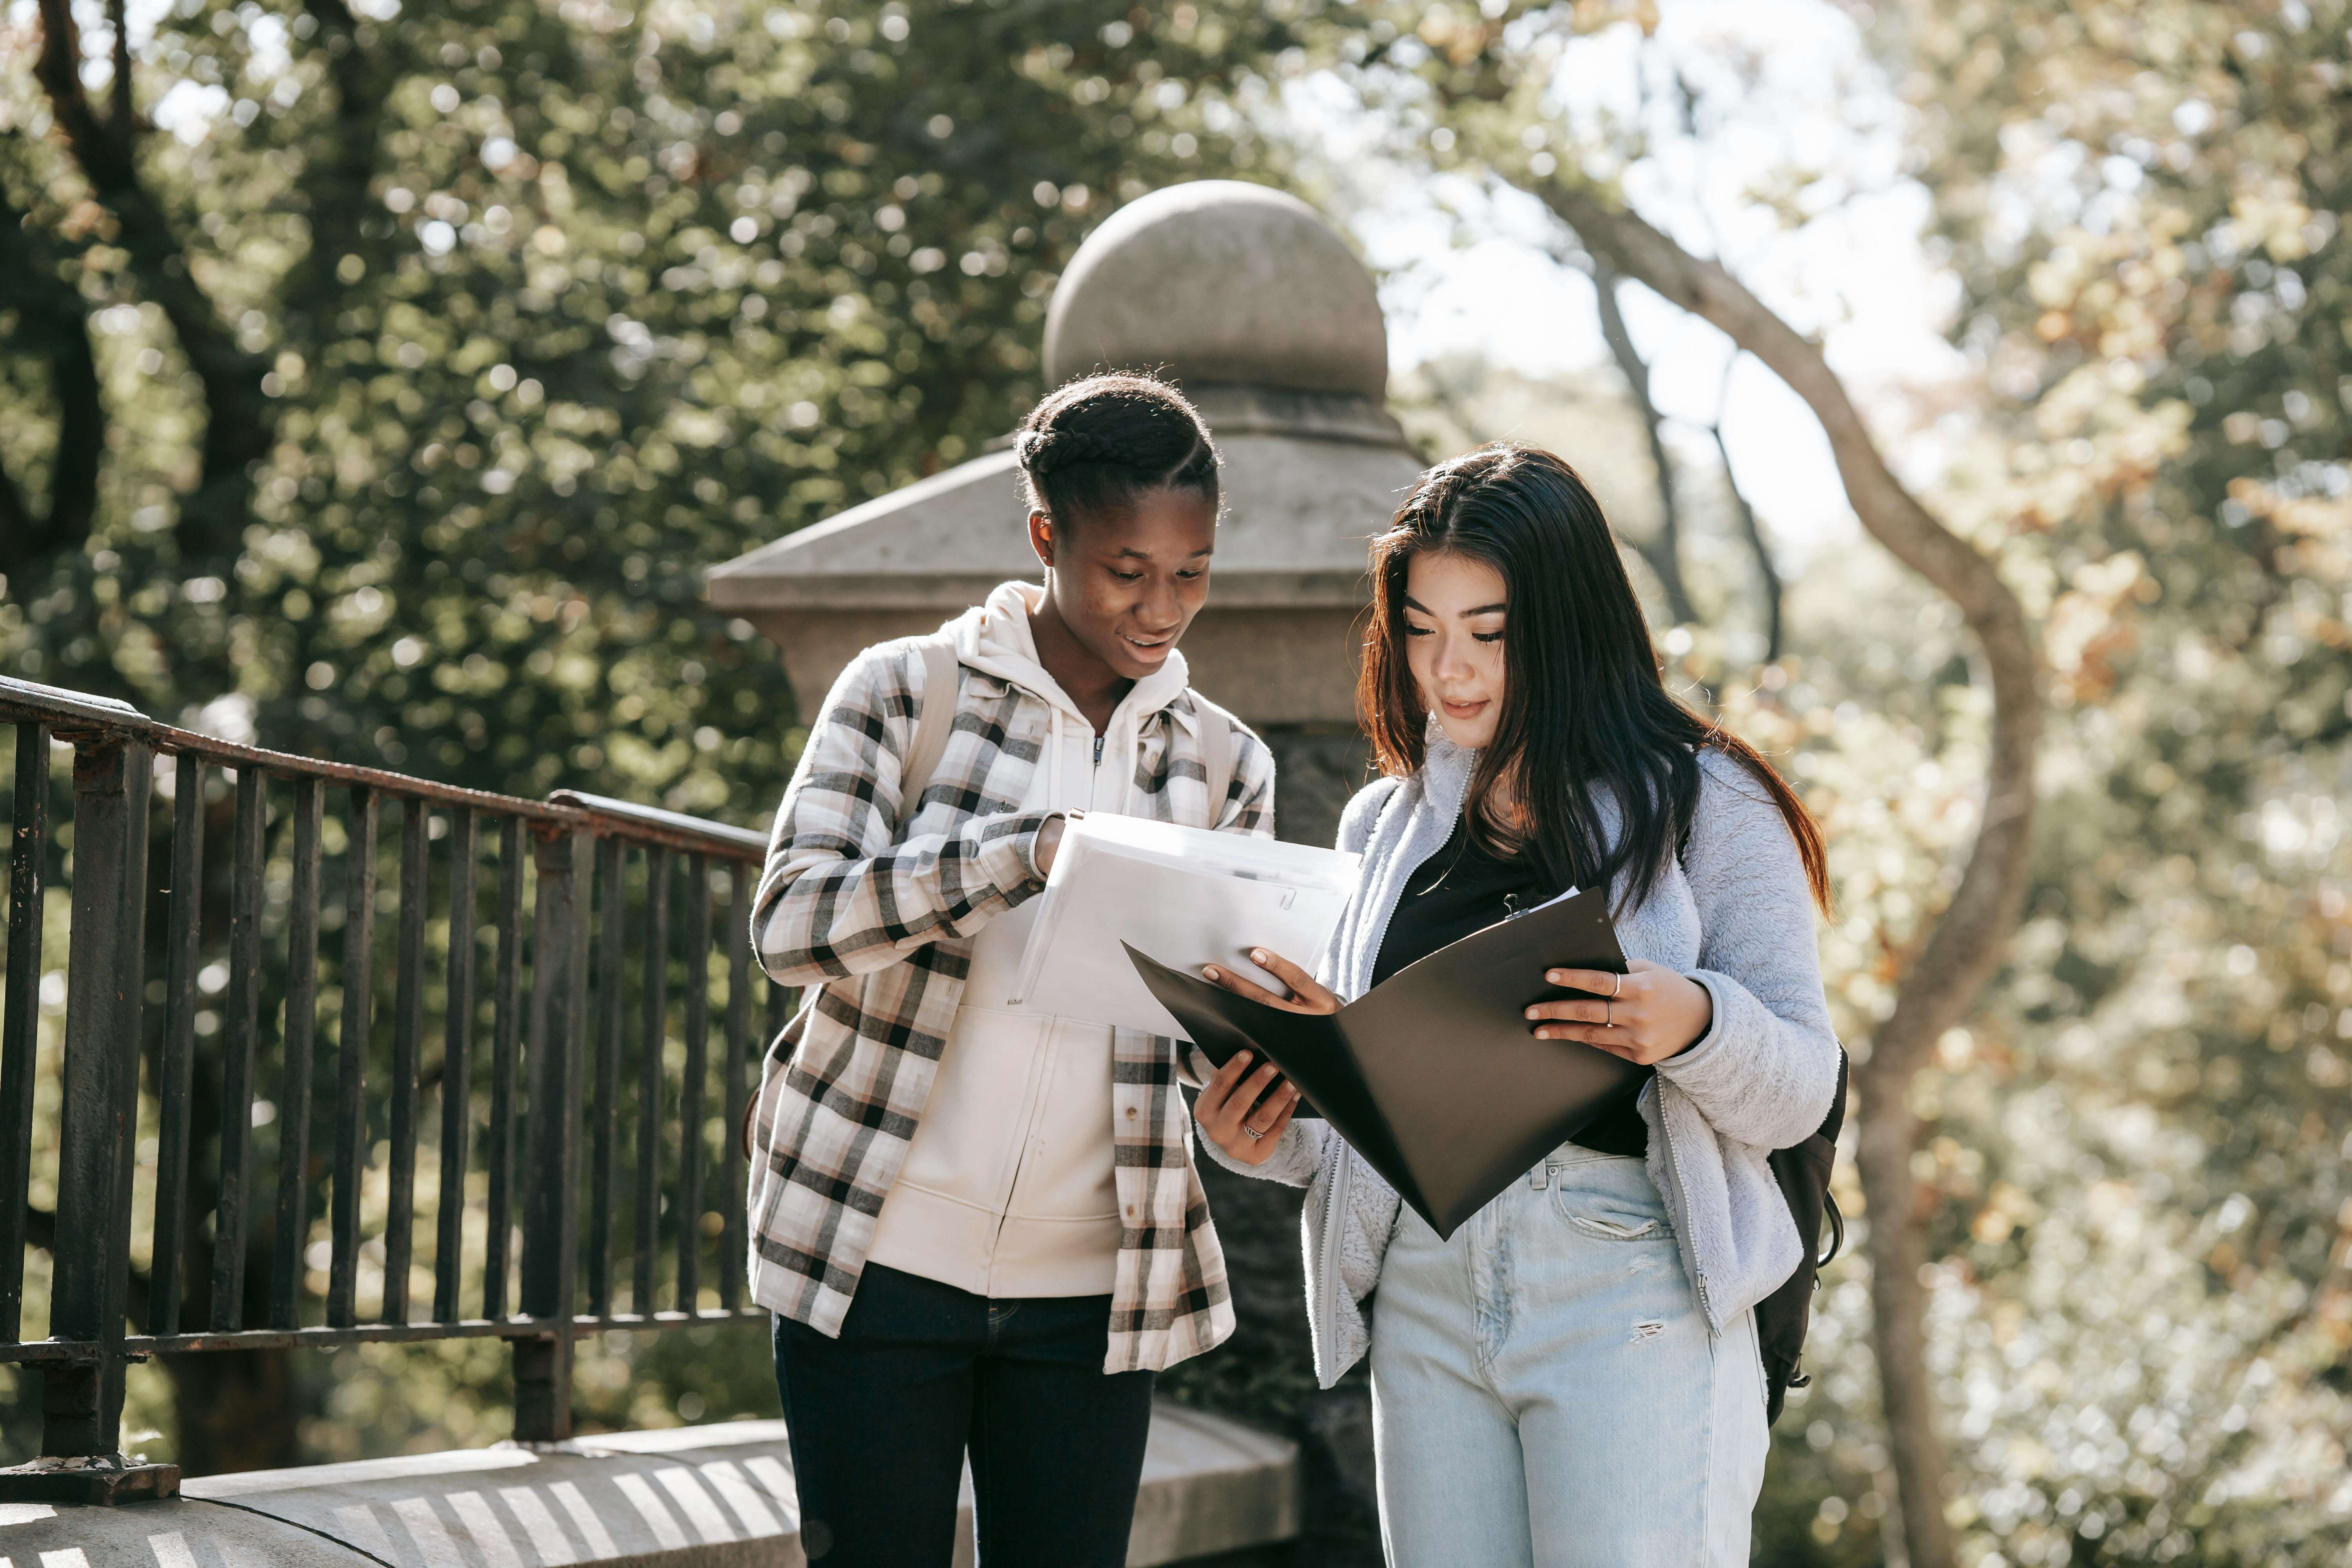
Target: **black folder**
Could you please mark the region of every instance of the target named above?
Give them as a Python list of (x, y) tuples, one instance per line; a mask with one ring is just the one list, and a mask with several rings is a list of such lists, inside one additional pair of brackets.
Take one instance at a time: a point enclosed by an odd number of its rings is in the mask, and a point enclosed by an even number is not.
[(1403, 1200), (1444, 1238), (1541, 1159), (1606, 1110), (1636, 1094), (1652, 1070), (1580, 1042), (1536, 1038), (1523, 1011), (1534, 1003), (1593, 994), (1546, 983), (1550, 967), (1627, 972), (1602, 893), (1589, 889), (1473, 933), (1411, 964), (1331, 1015), (1299, 1015), (1253, 1001), (1126, 949), (1148, 986), (1212, 1060), (1221, 1066), (1244, 1047), (1273, 1061), (1303, 1094), (1298, 1114), (1318, 1113), (1391, 1184)]

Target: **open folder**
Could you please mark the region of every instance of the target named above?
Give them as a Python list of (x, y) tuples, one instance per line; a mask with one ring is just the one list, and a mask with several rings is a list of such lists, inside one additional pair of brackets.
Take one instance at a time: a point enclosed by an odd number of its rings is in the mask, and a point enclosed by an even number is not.
[(1165, 1036), (1184, 1033), (1123, 956), (1123, 941), (1183, 965), (1226, 964), (1269, 985), (1279, 984), (1246, 963), (1252, 946), (1286, 953), (1320, 953), (1357, 882), (1360, 856), (1328, 849), (1111, 815), (1071, 818), (1039, 902), (1010, 1004), (1018, 1009)]
[(1538, 1039), (1523, 1010), (1536, 1003), (1592, 994), (1547, 984), (1545, 971), (1564, 966), (1623, 973), (1627, 968), (1601, 891), (1587, 889), (1483, 929), (1415, 962), (1331, 1015), (1303, 1015), (1256, 1003), (1129, 947), (1134, 969), (1197, 1046), (1220, 1066), (1244, 1047), (1273, 1061), (1304, 1095), (1299, 1115), (1313, 1107), (1443, 1238), (1599, 1114), (1637, 1093), (1652, 1071), (1581, 1042)]

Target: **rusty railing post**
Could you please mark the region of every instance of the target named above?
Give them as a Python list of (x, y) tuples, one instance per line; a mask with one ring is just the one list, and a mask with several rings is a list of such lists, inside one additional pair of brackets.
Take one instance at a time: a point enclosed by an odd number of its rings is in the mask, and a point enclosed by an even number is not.
[(515, 1438), (523, 1442), (557, 1442), (570, 1436), (574, 1298), (578, 1255), (578, 1186), (589, 925), (586, 878), (593, 839), (585, 830), (558, 828), (535, 835), (536, 898), (528, 1047), (520, 1303), (524, 1315), (545, 1325), (541, 1332), (515, 1340)]
[(153, 752), (147, 744), (104, 732), (76, 738), (71, 921), (52, 1302), (52, 1338), (89, 1346), (94, 1354), (44, 1365), (42, 1458), (0, 1477), (0, 1497), (11, 1500), (105, 1502), (175, 1494), (179, 1472), (173, 1465), (129, 1465), (119, 1452), (131, 1193), (142, 1009), (147, 830)]

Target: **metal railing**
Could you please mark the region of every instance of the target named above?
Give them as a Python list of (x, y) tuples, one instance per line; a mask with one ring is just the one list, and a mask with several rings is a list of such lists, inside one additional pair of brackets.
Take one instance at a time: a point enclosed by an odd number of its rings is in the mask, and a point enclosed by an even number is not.
[[(513, 1342), (516, 1437), (548, 1442), (569, 1436), (572, 1346), (579, 1333), (761, 1320), (743, 1304), (744, 1160), (734, 1132), (751, 1087), (755, 1006), (772, 1035), (791, 999), (755, 970), (743, 931), (763, 840), (749, 831), (566, 791), (539, 803), (241, 745), (163, 724), (113, 701), (0, 678), (0, 721), (16, 729), (5, 989), (0, 993), (0, 1362), (36, 1363), (45, 1375), (43, 1455), (73, 1458), (117, 1452), (126, 1363), (157, 1354), (486, 1335)], [(61, 879), (69, 900), (61, 1030), (44, 986), (45, 887)], [(55, 810), (52, 751), (72, 749), (69, 812)], [(47, 1338), (22, 1337), (46, 1254)]]

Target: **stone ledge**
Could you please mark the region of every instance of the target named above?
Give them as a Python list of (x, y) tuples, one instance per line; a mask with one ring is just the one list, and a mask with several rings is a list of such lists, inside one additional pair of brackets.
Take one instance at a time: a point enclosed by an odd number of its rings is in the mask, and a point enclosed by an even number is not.
[[(102, 1508), (0, 1504), (0, 1558), (44, 1568), (272, 1568), (298, 1564), (379, 1564), (385, 1568), (549, 1568), (592, 1563), (617, 1568), (799, 1568), (803, 1563), (788, 1445), (781, 1420), (587, 1436), (546, 1449), (499, 1447), (191, 1479), (178, 1500)], [(1298, 1533), (1295, 1445), (1231, 1421), (1165, 1403), (1157, 1407), (1128, 1562), (1134, 1568), (1165, 1568), (1278, 1548)], [(970, 1479), (966, 1478), (957, 1561), (972, 1563)]]

